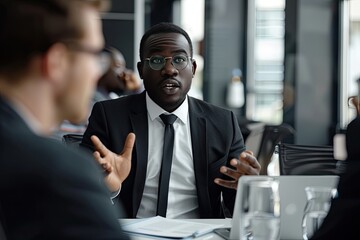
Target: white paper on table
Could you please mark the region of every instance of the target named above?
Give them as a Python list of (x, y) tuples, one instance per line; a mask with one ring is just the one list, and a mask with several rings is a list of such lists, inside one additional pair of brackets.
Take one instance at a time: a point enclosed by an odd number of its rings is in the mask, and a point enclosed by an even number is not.
[(193, 238), (212, 232), (214, 229), (219, 228), (224, 226), (222, 225), (201, 223), (184, 220), (174, 219), (170, 219), (158, 216), (155, 217), (147, 218), (135, 223), (128, 224), (123, 226), (124, 231), (131, 233), (140, 234), (151, 236), (170, 238), (176, 239)]

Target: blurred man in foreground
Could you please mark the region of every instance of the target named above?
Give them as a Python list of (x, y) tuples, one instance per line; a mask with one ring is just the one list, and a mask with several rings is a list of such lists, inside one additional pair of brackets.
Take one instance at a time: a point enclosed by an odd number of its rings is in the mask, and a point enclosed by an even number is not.
[[(102, 181), (102, 176), (97, 164), (91, 157), (67, 148), (57, 141), (49, 140), (48, 136), (65, 118), (77, 123), (87, 117), (89, 103), (101, 72), (99, 55), (104, 44), (99, 13), (108, 1), (97, 0), (0, 0), (0, 165), (0, 222), (8, 239), (129, 239), (123, 233), (115, 215), (108, 191)], [(134, 139), (134, 135), (130, 133), (123, 156), (119, 155), (119, 161), (130, 162)]]
[[(91, 110), (93, 106), (96, 102), (111, 99), (118, 98), (125, 95), (128, 95), (142, 92), (143, 88), (142, 84), (140, 80), (135, 73), (131, 70), (126, 68), (126, 63), (125, 59), (123, 55), (120, 51), (112, 47), (108, 47), (110, 48), (106, 48), (102, 54), (107, 57), (103, 63), (103, 67), (106, 71), (100, 78), (97, 84), (96, 90), (89, 105), (89, 116)], [(69, 134), (82, 135), (86, 129), (88, 122), (86, 117), (83, 122), (79, 123), (69, 122), (71, 121), (66, 120), (54, 131), (53, 136), (55, 139), (64, 140), (63, 136)], [(106, 60), (111, 60), (107, 62)]]

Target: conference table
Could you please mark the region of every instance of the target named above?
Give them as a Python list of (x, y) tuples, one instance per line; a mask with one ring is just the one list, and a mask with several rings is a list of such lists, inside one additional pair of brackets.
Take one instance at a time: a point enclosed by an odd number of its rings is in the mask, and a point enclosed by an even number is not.
[[(334, 188), (336, 188), (339, 176), (335, 175), (325, 175), (319, 176), (315, 175), (297, 176), (280, 176), (274, 177), (279, 184), (279, 195), (280, 203), (273, 206), (280, 211), (280, 239), (301, 239), (303, 234), (302, 221), (307, 200), (305, 189), (311, 186), (315, 186), (316, 188), (323, 187), (327, 190), (331, 190), (331, 194)], [(182, 236), (199, 236), (195, 239), (200, 239), (223, 240), (221, 236), (213, 232), (214, 229), (221, 228), (230, 228), (232, 223), (232, 218), (220, 219), (168, 219), (157, 216), (156, 217), (141, 219), (118, 219), (126, 232), (131, 232), (130, 236), (135, 240), (158, 239), (158, 238), (147, 236), (151, 234), (159, 236), (171, 236), (175, 237)], [(257, 180), (263, 180), (269, 177), (259, 176), (243, 176), (239, 182), (238, 194), (242, 194), (242, 189), (246, 189), (250, 182)], [(235, 225), (239, 226), (241, 208), (242, 204), (240, 200), (243, 199), (240, 195), (236, 198), (233, 218), (236, 222)], [(239, 234), (239, 228), (235, 228), (234, 234)], [(329, 199), (324, 202), (330, 201), (330, 193)], [(261, 198), (263, 202), (265, 198)], [(143, 235), (138, 234), (141, 232)]]
[[(221, 225), (221, 227), (230, 227), (231, 225), (231, 218), (227, 218), (225, 219), (183, 219), (184, 221), (189, 222), (202, 223), (216, 225)], [(217, 234), (213, 232), (211, 232), (204, 235), (198, 237), (193, 239), (202, 240), (223, 240), (223, 238)], [(134, 234), (130, 234), (131, 239), (134, 240), (141, 240), (156, 239), (160, 239), (154, 237), (142, 235)], [(137, 222), (142, 220), (140, 219), (119, 219), (120, 224), (124, 225), (136, 223)], [(167, 238), (163, 238), (161, 239), (165, 239)]]

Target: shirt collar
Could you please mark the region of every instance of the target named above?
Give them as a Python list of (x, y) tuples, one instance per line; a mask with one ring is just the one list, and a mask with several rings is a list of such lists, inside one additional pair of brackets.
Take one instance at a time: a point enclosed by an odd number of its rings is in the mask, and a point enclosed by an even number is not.
[[(147, 92), (146, 93), (146, 102), (147, 110), (151, 120), (153, 121), (160, 115), (164, 113), (166, 113), (170, 114), (155, 103), (149, 96)], [(188, 108), (189, 110), (188, 103), (188, 97), (187, 95), (184, 101), (175, 111), (171, 112), (171, 114), (173, 114), (177, 116), (184, 124), (187, 124), (188, 120)]]

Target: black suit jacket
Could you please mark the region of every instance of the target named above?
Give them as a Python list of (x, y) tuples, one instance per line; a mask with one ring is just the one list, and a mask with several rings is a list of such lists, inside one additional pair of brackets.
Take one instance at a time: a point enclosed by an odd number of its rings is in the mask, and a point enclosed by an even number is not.
[(7, 239), (129, 239), (122, 231), (117, 219), (107, 190), (102, 181), (103, 177), (100, 173), (98, 166), (92, 158), (79, 150), (71, 149), (56, 140), (44, 138), (34, 134), (16, 112), (0, 96), (0, 221), (4, 228)]
[[(238, 158), (241, 152), (245, 150), (244, 142), (236, 118), (232, 112), (209, 104), (191, 97), (189, 97), (189, 110), (193, 157), (197, 192), (201, 218), (215, 218), (224, 217), (220, 201), (221, 191), (223, 194), (224, 202), (227, 208), (232, 212), (233, 210), (236, 191), (231, 189), (223, 188), (214, 183), (215, 177), (226, 178), (219, 172), (220, 166), (229, 165), (229, 160), (233, 158)], [(134, 132), (136, 136), (136, 141), (132, 159), (132, 168), (129, 176), (124, 182), (119, 196), (129, 217), (136, 217), (142, 196), (146, 179), (146, 174), (148, 154), (148, 131), (146, 101), (146, 97), (145, 92), (137, 95), (132, 95), (113, 100), (104, 101), (95, 104), (89, 119), (89, 124), (82, 141), (81, 145), (92, 149), (93, 147), (90, 138), (91, 135), (97, 135), (104, 144), (108, 148), (116, 153), (120, 153), (124, 145), (125, 139), (129, 132)]]

